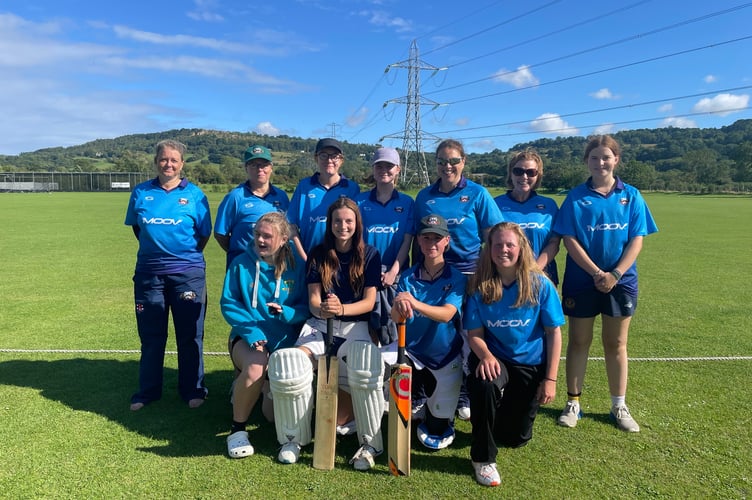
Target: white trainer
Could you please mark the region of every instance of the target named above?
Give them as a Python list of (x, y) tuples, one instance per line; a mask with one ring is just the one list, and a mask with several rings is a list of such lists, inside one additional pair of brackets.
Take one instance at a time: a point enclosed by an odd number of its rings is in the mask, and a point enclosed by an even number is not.
[(580, 405), (578, 401), (568, 400), (565, 407), (558, 419), (557, 423), (562, 426), (566, 427), (573, 428), (577, 425), (578, 421), (582, 416)]
[(366, 471), (372, 468), (375, 464), (374, 458), (382, 453), (382, 451), (378, 451), (369, 444), (363, 444), (352, 458), (350, 462), (356, 470)]
[(612, 407), (610, 414), (611, 420), (615, 422), (616, 426), (621, 430), (627, 432), (639, 432), (640, 428), (636, 421), (632, 417), (626, 405)]
[(278, 462), (285, 464), (292, 464), (297, 462), (300, 454), (301, 447), (299, 443), (293, 441), (286, 443), (282, 446), (278, 455)]
[(472, 462), (473, 468), (474, 468), (476, 481), (483, 486), (499, 486), (501, 483), (501, 479), (496, 467), (496, 463), (492, 462)]

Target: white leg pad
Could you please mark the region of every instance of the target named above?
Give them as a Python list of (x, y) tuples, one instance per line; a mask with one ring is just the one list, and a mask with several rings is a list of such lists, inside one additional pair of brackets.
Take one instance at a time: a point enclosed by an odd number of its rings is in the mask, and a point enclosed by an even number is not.
[(378, 451), (384, 451), (381, 430), (381, 422), (385, 407), (383, 391), (383, 381), (384, 365), (381, 353), (378, 347), (371, 342), (356, 341), (352, 343), (348, 352), (347, 361), (347, 373), (358, 437), (361, 444), (369, 444)]
[(296, 442), (303, 446), (309, 444), (312, 439), (311, 424), (313, 404), (313, 371), (311, 361), (303, 351), (297, 348), (279, 349), (270, 355), (268, 365), (268, 373), (274, 408), (274, 418), (278, 442), (283, 445), (289, 442)]

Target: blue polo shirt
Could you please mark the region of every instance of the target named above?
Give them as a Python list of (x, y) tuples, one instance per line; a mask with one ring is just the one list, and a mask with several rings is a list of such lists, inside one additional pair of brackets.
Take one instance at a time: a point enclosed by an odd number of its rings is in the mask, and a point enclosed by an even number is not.
[(356, 200), (360, 210), (364, 226), (363, 233), (364, 242), (375, 247), (380, 252), (382, 264), (389, 270), (397, 258), (399, 250), (406, 234), (414, 234), (414, 227), (413, 214), (414, 202), (412, 197), (393, 189), (391, 198), (384, 205), (377, 200), (376, 188), (359, 194)]
[(239, 185), (228, 193), (219, 205), (216, 219), (215, 232), (221, 235), (230, 236), (229, 248), (226, 258), (227, 267), (233, 259), (246, 251), (253, 238), (253, 230), (258, 219), (265, 213), (276, 211), (285, 213), (289, 205), (289, 198), (284, 191), (271, 185), (268, 193), (263, 197), (256, 196), (252, 191), (250, 185), (246, 182)]
[(126, 225), (139, 227), (139, 247), (137, 255), (136, 271), (156, 274), (170, 274), (182, 272), (189, 268), (205, 268), (204, 256), (198, 245), (199, 240), (210, 237), (212, 228), (211, 216), (208, 201), (202, 190), (184, 178), (177, 187), (169, 191), (163, 190), (157, 178), (138, 184), (131, 193), (125, 219)]
[[(551, 237), (556, 235), (552, 229), (559, 208), (553, 199), (539, 195), (534, 190), (526, 201), (520, 202), (513, 198), (509, 192), (499, 196), (494, 199), (502, 214), (505, 221), (516, 223), (522, 228), (531, 245), (535, 257), (537, 258), (548, 243)], [(555, 284), (558, 284), (558, 272), (555, 259), (546, 266), (546, 272)]]
[(287, 218), (290, 223), (296, 225), (299, 229), (301, 242), (304, 250), (308, 253), (317, 245), (323, 242), (325, 233), (327, 213), (329, 206), (340, 197), (347, 197), (355, 201), (360, 191), (359, 184), (341, 175), (338, 184), (329, 189), (320, 184), (319, 179), (320, 174), (318, 172), (309, 178), (302, 179), (298, 184), (293, 194), (287, 213)]
[(534, 305), (525, 305), (519, 308), (513, 307), (519, 293), (517, 282), (508, 287), (504, 287), (501, 300), (491, 304), (485, 304), (479, 291), (468, 298), (465, 311), (464, 326), (467, 331), (484, 327), (484, 339), (490, 351), (500, 360), (519, 365), (538, 366), (546, 361), (546, 344), (544, 327), (553, 327), (565, 325), (565, 320), (557, 290), (549, 279), (539, 274), (533, 274), (532, 279), (539, 280), (538, 303)]
[(444, 193), (439, 190), (440, 180), (420, 191), (416, 197), (414, 218), (416, 226), (425, 215), (437, 214), (446, 219), (451, 238), (450, 245), (445, 255), (445, 261), (463, 273), (471, 273), (475, 271), (483, 239), (483, 231), (504, 220), (501, 212), (488, 191), (483, 187), (467, 179), (463, 176), (457, 186), (449, 193)]
[(420, 280), (421, 263), (404, 272), (397, 287), (397, 293), (407, 291), (420, 302), (438, 306), (450, 304), (456, 307), (457, 312), (450, 322), (437, 322), (415, 311), (412, 318), (407, 319), (406, 330), (406, 349), (410, 356), (431, 369), (440, 369), (455, 359), (462, 353), (463, 340), (460, 334), (461, 324), (461, 314), (465, 291), (467, 277), (447, 264), (435, 281)]
[[(598, 267), (605, 271), (611, 271), (617, 264), (631, 238), (652, 234), (658, 230), (654, 220), (643, 198), (637, 189), (623, 182), (617, 176), (615, 189), (605, 196), (592, 189), (591, 179), (571, 190), (563, 202), (553, 228), (556, 233), (575, 238)], [(581, 269), (568, 254), (562, 288), (562, 294), (566, 296), (574, 295), (594, 288), (593, 278), (588, 271)], [(619, 282), (629, 294), (636, 295), (638, 290), (636, 261), (623, 275)]]

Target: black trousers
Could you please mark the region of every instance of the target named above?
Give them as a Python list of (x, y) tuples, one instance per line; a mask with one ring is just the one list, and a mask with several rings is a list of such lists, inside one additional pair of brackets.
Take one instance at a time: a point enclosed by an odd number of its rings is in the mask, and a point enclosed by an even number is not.
[(470, 396), (471, 420), (472, 426), (471, 459), (475, 462), (495, 462), (498, 451), (497, 445), (507, 447), (519, 447), (524, 445), (533, 437), (533, 424), (539, 408), (539, 404), (536, 397), (538, 388), (545, 373), (545, 366), (514, 365), (500, 361), (502, 370), (500, 376), (493, 380), (482, 380), (476, 377), (475, 372), (480, 360), (471, 352), (468, 360), (470, 373), (467, 380), (468, 391)]

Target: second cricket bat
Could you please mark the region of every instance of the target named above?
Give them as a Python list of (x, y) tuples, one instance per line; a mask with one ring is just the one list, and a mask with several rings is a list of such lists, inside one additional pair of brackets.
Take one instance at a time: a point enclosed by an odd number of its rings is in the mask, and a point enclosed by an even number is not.
[(388, 465), (392, 474), (398, 476), (408, 476), (410, 471), (411, 423), (411, 412), (412, 408), (411, 399), (412, 367), (406, 363), (405, 354), (405, 324), (403, 320), (397, 325), (398, 335), (398, 353), (397, 364), (392, 366), (389, 385), (388, 442)]
[(333, 338), (333, 319), (328, 318), (327, 325), (326, 353), (318, 359), (317, 387), (315, 407), (316, 412), (313, 457), (313, 468), (323, 470), (333, 470), (335, 461), (336, 441), (336, 430), (338, 395), (338, 359), (332, 355), (331, 350)]

